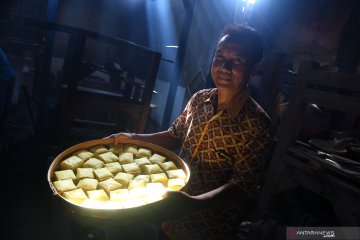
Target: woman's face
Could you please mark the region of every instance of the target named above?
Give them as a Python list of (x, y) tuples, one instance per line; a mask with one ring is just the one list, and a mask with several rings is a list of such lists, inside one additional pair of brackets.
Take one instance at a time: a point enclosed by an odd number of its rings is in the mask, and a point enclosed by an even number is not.
[(241, 91), (246, 87), (249, 76), (252, 71), (252, 67), (250, 67), (249, 61), (246, 56), (248, 55), (244, 46), (230, 39), (228, 35), (226, 35), (219, 41), (212, 64), (211, 71), (212, 78), (217, 88), (219, 89), (221, 88), (229, 90), (233, 90), (237, 89)]

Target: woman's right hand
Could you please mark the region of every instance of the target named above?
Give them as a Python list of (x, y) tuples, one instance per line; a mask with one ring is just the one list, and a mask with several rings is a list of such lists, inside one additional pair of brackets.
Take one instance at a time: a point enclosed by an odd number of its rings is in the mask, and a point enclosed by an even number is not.
[(107, 137), (104, 138), (112, 138), (114, 142), (114, 145), (118, 145), (117, 144), (130, 139), (133, 139), (135, 135), (135, 133), (129, 133), (122, 132), (114, 134), (113, 134)]
[(169, 149), (175, 149), (179, 147), (180, 143), (178, 139), (171, 136), (168, 131), (162, 131), (164, 132), (160, 132), (148, 134), (144, 134), (128, 133), (122, 132), (110, 135), (111, 136), (105, 137), (106, 139), (110, 138), (113, 139), (113, 142), (115, 145), (126, 141), (130, 139), (133, 140), (137, 140), (147, 142), (158, 145), (164, 148)]

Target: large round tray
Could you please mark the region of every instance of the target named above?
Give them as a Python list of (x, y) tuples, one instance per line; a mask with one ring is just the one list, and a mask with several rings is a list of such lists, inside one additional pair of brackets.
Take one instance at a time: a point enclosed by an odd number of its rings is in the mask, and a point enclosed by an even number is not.
[[(47, 179), (54, 196), (60, 204), (73, 214), (100, 219), (113, 219), (120, 220), (125, 219), (127, 220), (137, 218), (141, 216), (157, 215), (166, 208), (163, 200), (132, 208), (122, 209), (99, 209), (87, 208), (71, 202), (58, 193), (53, 184), (54, 176), (54, 172), (58, 170), (58, 167), (61, 161), (79, 149), (87, 148), (101, 144), (111, 144), (114, 139), (99, 139), (80, 143), (65, 150), (56, 157), (50, 166), (48, 172)], [(173, 161), (176, 165), (184, 170), (186, 174), (185, 185), (188, 181), (191, 174), (187, 165), (179, 156), (168, 150), (157, 145), (146, 142), (135, 140), (128, 140), (120, 143), (130, 143), (150, 149), (154, 152), (161, 154), (169, 160)]]

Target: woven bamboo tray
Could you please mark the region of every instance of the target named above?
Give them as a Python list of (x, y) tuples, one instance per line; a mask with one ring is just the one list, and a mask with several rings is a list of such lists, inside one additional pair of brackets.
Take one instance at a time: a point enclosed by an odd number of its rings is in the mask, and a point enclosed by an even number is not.
[[(115, 219), (117, 220), (134, 218), (156, 214), (160, 211), (164, 211), (163, 200), (132, 208), (118, 209), (96, 209), (83, 207), (68, 200), (58, 193), (53, 184), (54, 179), (54, 172), (59, 170), (60, 162), (71, 155), (78, 150), (82, 149), (86, 149), (99, 144), (107, 145), (112, 143), (114, 139), (97, 139), (99, 140), (86, 141), (73, 146), (60, 153), (53, 161), (48, 170), (47, 179), (53, 194), (53, 196), (56, 200), (61, 205), (72, 214), (100, 219)], [(168, 150), (157, 145), (142, 141), (134, 140), (128, 140), (120, 143), (125, 144), (132, 144), (149, 149), (154, 153), (160, 154), (167, 158), (167, 160), (173, 161), (177, 166), (179, 168), (183, 169), (186, 175), (185, 184), (186, 185), (190, 177), (190, 172), (187, 165), (179, 156)]]

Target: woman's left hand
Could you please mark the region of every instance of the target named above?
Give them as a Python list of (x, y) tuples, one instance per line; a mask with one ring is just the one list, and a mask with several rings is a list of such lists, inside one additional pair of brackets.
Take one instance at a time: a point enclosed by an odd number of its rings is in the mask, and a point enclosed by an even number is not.
[(199, 209), (201, 202), (202, 201), (195, 196), (191, 196), (184, 192), (180, 191), (169, 191), (164, 194), (165, 199), (164, 200), (166, 203), (168, 207), (166, 215), (169, 216), (169, 219), (172, 219), (180, 217), (193, 211), (195, 211)]

